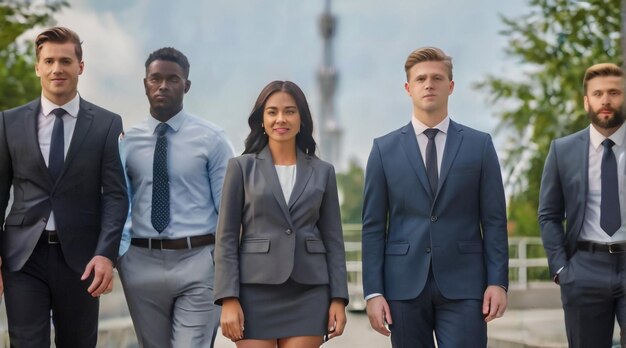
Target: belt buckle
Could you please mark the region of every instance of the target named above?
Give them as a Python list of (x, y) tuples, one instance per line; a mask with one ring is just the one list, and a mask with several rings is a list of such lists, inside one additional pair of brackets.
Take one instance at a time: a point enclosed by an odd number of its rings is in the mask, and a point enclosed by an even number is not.
[(47, 233), (47, 240), (48, 244), (52, 244), (53, 245), (58, 244), (60, 243), (58, 238), (58, 234), (55, 234), (55, 240), (52, 240), (51, 238), (51, 234), (49, 233)]
[[(610, 254), (623, 253), (624, 251), (618, 249), (619, 244), (608, 244), (608, 250)], [(612, 248), (615, 247), (617, 248)]]

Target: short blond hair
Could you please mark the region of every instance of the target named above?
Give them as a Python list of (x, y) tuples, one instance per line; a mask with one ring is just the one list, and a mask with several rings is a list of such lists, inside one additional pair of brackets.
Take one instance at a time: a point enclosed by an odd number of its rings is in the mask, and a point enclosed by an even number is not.
[(83, 52), (82, 49), (82, 43), (78, 35), (72, 30), (68, 28), (64, 27), (52, 27), (39, 34), (35, 39), (36, 55), (37, 60), (39, 60), (39, 55), (44, 43), (48, 42), (55, 43), (63, 44), (68, 42), (72, 43), (75, 47), (75, 53), (77, 58), (79, 62), (82, 61)]
[(453, 67), (452, 62), (452, 58), (444, 53), (441, 49), (434, 47), (423, 47), (415, 50), (409, 54), (405, 63), (405, 71), (408, 82), (409, 76), (409, 70), (414, 66), (419, 63), (427, 61), (436, 61), (443, 62), (448, 69), (449, 80), (453, 80), (453, 75), (452, 71)]
[(618, 65), (611, 63), (600, 63), (590, 66), (586, 71), (583, 78), (583, 87), (584, 95), (588, 94), (587, 93), (587, 89), (588, 83), (591, 79), (598, 77), (609, 77), (607, 76), (623, 77), (624, 73), (622, 69)]

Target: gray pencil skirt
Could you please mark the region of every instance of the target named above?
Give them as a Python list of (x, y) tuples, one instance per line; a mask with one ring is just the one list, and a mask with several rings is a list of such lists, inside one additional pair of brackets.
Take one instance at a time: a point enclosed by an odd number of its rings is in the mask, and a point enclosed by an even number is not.
[(328, 285), (308, 285), (298, 283), (290, 279), (284, 283), (276, 285), (260, 284), (241, 284), (239, 298), (244, 314), (244, 339), (275, 339), (298, 336), (321, 336), (327, 333), (328, 313), (330, 302), (330, 294)]

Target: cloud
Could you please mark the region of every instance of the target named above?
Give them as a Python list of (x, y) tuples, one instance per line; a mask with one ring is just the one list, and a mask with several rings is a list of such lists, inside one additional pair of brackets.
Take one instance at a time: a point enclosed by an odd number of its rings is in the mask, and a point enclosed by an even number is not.
[(142, 50), (143, 45), (120, 23), (117, 16), (108, 11), (95, 12), (86, 8), (80, 8), (65, 11), (56, 16), (58, 25), (66, 26), (76, 31), (83, 42), (85, 68), (79, 83), (79, 91), (82, 97), (105, 108), (122, 115), (126, 128), (142, 120), (147, 114), (147, 102), (144, 94), (142, 81), (144, 73), (143, 66), (145, 59)]

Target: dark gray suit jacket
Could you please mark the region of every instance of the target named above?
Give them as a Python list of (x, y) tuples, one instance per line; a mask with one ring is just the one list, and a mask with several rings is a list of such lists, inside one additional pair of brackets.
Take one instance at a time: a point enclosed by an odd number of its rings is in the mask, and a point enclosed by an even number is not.
[[(541, 229), (541, 234), (548, 261), (551, 274), (555, 275), (560, 268), (566, 265), (576, 250), (576, 243), (579, 239), (585, 216), (588, 187), (589, 149), (590, 137), (588, 127), (583, 130), (565, 137), (553, 141), (546, 159), (541, 184), (538, 218)], [(566, 220), (566, 227), (563, 225)]]
[(265, 147), (259, 154), (247, 154), (230, 160), (225, 178), (218, 224), (215, 258), (216, 267), (215, 288), (215, 297), (217, 304), (225, 297), (239, 297), (239, 283), (254, 284), (280, 284), (290, 279), (303, 284), (329, 284), (331, 298), (340, 298), (348, 300), (345, 255), (335, 175), (333, 166), (298, 150), (296, 180), (289, 202), (285, 201), (269, 149)]
[[(47, 222), (50, 212), (54, 211), (56, 224), (64, 256), (69, 266), (75, 271), (82, 274), (87, 264), (95, 254), (105, 256), (115, 263), (123, 226), (128, 213), (128, 203), (124, 175), (118, 151), (118, 138), (122, 131), (122, 122), (119, 116), (86, 101), (81, 98), (79, 112), (63, 170), (55, 183), (44, 161), (38, 141), (37, 120), (41, 104), (39, 99), (19, 107), (0, 113), (0, 226), (5, 225), (1, 235), (1, 253), (3, 264), (11, 271), (20, 270), (30, 256)], [(14, 193), (13, 204), (5, 222), (5, 216), (11, 185)]]
[(440, 291), (448, 299), (482, 299), (487, 284), (508, 287), (508, 249), (505, 199), (498, 158), (489, 135), (450, 121), (440, 172), (438, 191), (432, 196), (424, 164), (422, 159), (412, 123), (375, 140), (366, 168), (362, 239), (364, 295), (380, 293), (388, 300), (407, 300), (416, 298), (424, 288), (431, 268)]

